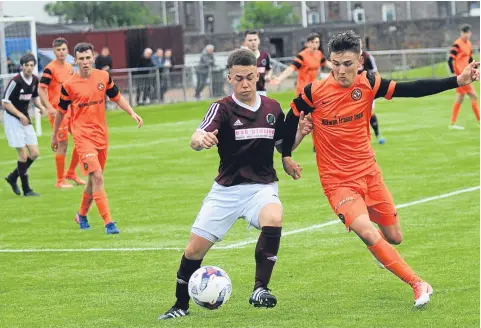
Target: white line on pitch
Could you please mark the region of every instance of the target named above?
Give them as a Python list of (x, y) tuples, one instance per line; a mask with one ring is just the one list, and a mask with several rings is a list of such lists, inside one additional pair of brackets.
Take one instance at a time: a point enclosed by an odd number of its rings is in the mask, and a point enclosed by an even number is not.
[[(152, 247), (150, 248), (98, 248), (76, 249), (0, 249), (0, 253), (29, 253), (52, 252), (122, 252), (145, 251), (170, 251), (168, 250), (181, 251), (185, 248), (167, 247)], [(397, 205), (397, 209), (405, 208), (416, 205), (432, 201), (451, 197), (457, 195), (474, 191), (479, 190), (481, 186), (476, 186), (426, 198), (411, 202)], [(328, 226), (340, 223), (340, 220), (336, 219), (327, 222), (285, 232), (282, 235), (283, 237), (288, 235), (301, 233), (303, 232), (316, 230)], [(251, 244), (257, 243), (257, 239), (253, 239), (239, 242), (224, 246), (214, 246), (213, 249), (218, 249), (222, 250), (227, 249), (236, 249)]]

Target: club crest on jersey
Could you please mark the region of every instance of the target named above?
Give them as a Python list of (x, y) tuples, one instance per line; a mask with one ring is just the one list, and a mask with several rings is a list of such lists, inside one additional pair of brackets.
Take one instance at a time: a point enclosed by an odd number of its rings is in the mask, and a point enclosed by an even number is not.
[(84, 163), (84, 169), (87, 170), (88, 170), (88, 164), (86, 163)]
[(361, 99), (362, 97), (362, 91), (359, 89), (357, 88), (353, 90), (351, 94), (352, 99), (356, 101)]
[(97, 86), (97, 88), (101, 91), (103, 91), (105, 89), (105, 85), (103, 83), (99, 83)]
[(267, 122), (271, 125), (274, 125), (276, 121), (275, 116), (273, 114), (269, 113), (270, 114), (267, 114), (266, 118)]
[(261, 61), (262, 65), (264, 65), (265, 66), (267, 62), (266, 63), (266, 59), (262, 59)]

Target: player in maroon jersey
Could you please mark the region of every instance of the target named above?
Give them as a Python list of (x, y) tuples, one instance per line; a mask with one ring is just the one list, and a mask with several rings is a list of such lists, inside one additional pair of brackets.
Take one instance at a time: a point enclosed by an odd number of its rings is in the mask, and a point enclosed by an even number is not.
[[(229, 57), (227, 63), (229, 71), (228, 79), (235, 93), (211, 104), (202, 122), (192, 137), (191, 146), (194, 150), (210, 149), (217, 144), (220, 160), (219, 173), (197, 216), (191, 230), (191, 234), (177, 273), (176, 302), (171, 309), (159, 317), (159, 320), (182, 317), (189, 314), (189, 305), (188, 282), (193, 273), (200, 267), (205, 255), (214, 244), (221, 240), (239, 218), (243, 218), (247, 223), (261, 231), (255, 251), (256, 271), (254, 289), (248, 302), (256, 307), (274, 307), (278, 301), (267, 288), (276, 261), (280, 242), (283, 210), (278, 194), (277, 176), (273, 163), (274, 147), (281, 151), (284, 129), (284, 114), (278, 102), (256, 93), (256, 84), (258, 80), (257, 61), (252, 51), (245, 49), (237, 49)], [(313, 128), (306, 120), (302, 119), (292, 150), (296, 148), (306, 134)], [(292, 177), (298, 179), (302, 170), (298, 167)]]
[(254, 30), (249, 30), (245, 32), (244, 46), (251, 50), (255, 54), (257, 61), (257, 71), (259, 74), (259, 78), (256, 84), (256, 89), (258, 94), (266, 96), (266, 84), (272, 77), (271, 60), (269, 55), (267, 52), (259, 50), (260, 40), (258, 31)]

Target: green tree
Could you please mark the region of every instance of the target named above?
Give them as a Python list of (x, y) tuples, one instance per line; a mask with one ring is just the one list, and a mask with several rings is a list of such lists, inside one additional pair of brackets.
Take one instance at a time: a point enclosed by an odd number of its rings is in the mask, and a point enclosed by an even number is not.
[(293, 12), (293, 7), (287, 3), (281, 2), (277, 5), (275, 5), (270, 1), (245, 1), (244, 10), (244, 14), (241, 18), (239, 27), (243, 30), (253, 28), (258, 29), (262, 28), (266, 25), (289, 25), (298, 24), (300, 21), (300, 16)]
[(141, 2), (129, 1), (60, 1), (52, 3), (46, 4), (44, 10), (51, 16), (58, 16), (63, 23), (82, 23), (91, 24), (97, 27), (121, 27), (157, 24), (161, 21), (160, 17), (153, 14)]

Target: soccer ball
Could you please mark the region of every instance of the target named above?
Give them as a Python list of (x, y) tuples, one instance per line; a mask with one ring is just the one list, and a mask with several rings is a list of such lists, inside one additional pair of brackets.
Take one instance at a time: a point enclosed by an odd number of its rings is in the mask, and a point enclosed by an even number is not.
[(226, 272), (219, 267), (211, 266), (204, 266), (195, 271), (191, 277), (188, 284), (188, 291), (190, 296), (195, 303), (201, 307), (211, 310), (217, 309), (228, 301), (232, 292), (232, 284), (230, 279)]

